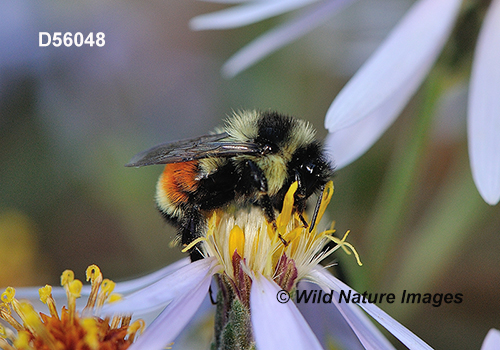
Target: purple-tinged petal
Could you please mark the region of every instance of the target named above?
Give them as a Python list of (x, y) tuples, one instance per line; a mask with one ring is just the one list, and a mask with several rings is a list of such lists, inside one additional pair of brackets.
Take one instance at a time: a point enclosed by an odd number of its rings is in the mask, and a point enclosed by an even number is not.
[(202, 259), (183, 266), (160, 280), (138, 291), (115, 303), (109, 304), (103, 308), (102, 313), (106, 314), (127, 312), (128, 313), (147, 313), (162, 308), (171, 301), (184, 295), (190, 291), (206, 279), (211, 277), (217, 269), (218, 261), (213, 257)]
[(325, 144), (326, 151), (331, 156), (337, 170), (351, 163), (365, 153), (392, 124), (399, 114), (399, 106), (405, 103), (406, 99), (406, 93), (411, 84), (408, 84), (401, 88), (401, 94), (396, 95), (392, 100), (388, 100), (374, 111), (358, 122), (345, 128), (336, 131), (328, 134)]
[[(299, 310), (325, 349), (328, 348), (332, 340), (340, 349), (359, 350), (365, 350), (349, 324), (343, 315), (334, 304), (328, 303), (307, 303), (301, 302), (296, 304)], [(297, 287), (297, 293), (310, 293), (318, 289), (318, 285), (308, 281), (302, 280)]]
[(494, 0), (491, 4), (483, 23), (476, 48), (471, 75), (469, 98), (468, 119), (468, 132), (469, 154), (473, 178), (480, 194), (489, 205), (496, 205), (500, 199), (500, 61), (500, 0)]
[(325, 126), (330, 132), (334, 132), (356, 123), (365, 117), (375, 114), (379, 114), (377, 110), (381, 108), (392, 111), (396, 115), (400, 113), (408, 101), (418, 88), (433, 65), (449, 35), (461, 4), (461, 0), (418, 0), (400, 22), (391, 32), (388, 37), (346, 85), (336, 98), (328, 110), (325, 121)]
[(148, 326), (145, 332), (128, 350), (135, 350), (145, 349), (152, 350), (162, 350), (175, 339), (192, 318), (202, 303), (207, 293), (211, 281), (212, 275), (208, 272), (201, 281), (169, 304), (165, 309), (150, 326)]
[(190, 24), (191, 29), (196, 30), (219, 29), (227, 29), (240, 27), (288, 12), (307, 5), (319, 0), (275, 0), (271, 1), (257, 1), (239, 6), (232, 7), (212, 13), (198, 16), (191, 19)]
[(365, 349), (395, 349), (392, 345), (382, 334), (369, 319), (358, 306), (350, 303), (339, 303), (340, 297), (339, 292), (334, 291), (333, 303), (344, 317), (351, 327)]
[(318, 340), (296, 306), (291, 300), (285, 303), (280, 303), (277, 298), (278, 293), (282, 289), (275, 283), (268, 280), (260, 274), (253, 279), (250, 296), (251, 317), (255, 340), (257, 349), (262, 350), (270, 349), (274, 350), (303, 349), (322, 349)]
[[(432, 348), (422, 340), (374, 304), (368, 303), (356, 303), (359, 306), (400, 341), (410, 349), (414, 350), (419, 349), (432, 350)], [(326, 269), (318, 266), (312, 270), (309, 276), (311, 280), (316, 282), (321, 286), (325, 286), (338, 292), (343, 291), (347, 293), (351, 292), (356, 293), (353, 289), (329, 273)]]
[(496, 329), (490, 329), (483, 342), (481, 348), (481, 350), (498, 350), (500, 342), (500, 331)]
[(296, 40), (322, 24), (345, 6), (356, 0), (330, 0), (319, 4), (304, 14), (277, 27), (267, 32), (250, 43), (241, 49), (228, 60), (222, 68), (222, 72), (225, 77), (230, 78), (238, 74), (267, 56), (293, 41)]
[(169, 275), (175, 271), (185, 266), (190, 264), (190, 258), (183, 258), (159, 270), (144, 276), (129, 281), (117, 282), (114, 291), (116, 293), (124, 294), (128, 294), (145, 287)]
[[(190, 264), (189, 257), (175, 262), (159, 270), (142, 277), (131, 280), (121, 282), (117, 282), (113, 293), (128, 294), (145, 287), (159, 280), (186, 265)], [(16, 298), (21, 299), (35, 300), (39, 299), (39, 293), (38, 291), (40, 287), (27, 287), (25, 288), (16, 288)], [(66, 291), (61, 287), (52, 287), (52, 296), (56, 299), (62, 299), (64, 304), (66, 301)], [(81, 292), (81, 296), (88, 296), (90, 292), (90, 285), (84, 285)]]
[(201, 1), (215, 3), (232, 4), (236, 4), (248, 2), (252, 2), (256, 0), (199, 0)]
[[(332, 299), (333, 304), (323, 304), (322, 306), (334, 310), (325, 310), (328, 312), (332, 313), (336, 312), (341, 314), (344, 320), (354, 333), (364, 349), (395, 349), (387, 339), (359, 307), (353, 303), (339, 303), (340, 297), (338, 290), (334, 290), (334, 295)], [(330, 275), (326, 269), (320, 269), (322, 270), (315, 271), (314, 274), (318, 273), (322, 273)], [(326, 282), (321, 285), (326, 288), (329, 282)]]

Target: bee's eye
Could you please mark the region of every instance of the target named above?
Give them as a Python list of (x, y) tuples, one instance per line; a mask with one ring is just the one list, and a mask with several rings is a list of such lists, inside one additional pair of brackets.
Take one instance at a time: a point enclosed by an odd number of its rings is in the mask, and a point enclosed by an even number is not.
[(311, 162), (306, 162), (308, 163), (302, 164), (300, 166), (304, 173), (310, 174), (314, 174), (315, 170), (316, 170), (316, 166), (315, 164)]
[(309, 163), (305, 165), (305, 169), (311, 174), (313, 174), (315, 170), (316, 166), (312, 163)]

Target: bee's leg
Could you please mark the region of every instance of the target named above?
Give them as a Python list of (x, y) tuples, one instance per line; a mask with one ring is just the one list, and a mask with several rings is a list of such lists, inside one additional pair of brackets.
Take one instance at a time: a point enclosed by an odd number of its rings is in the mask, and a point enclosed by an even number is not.
[[(275, 231), (277, 230), (277, 226), (276, 221), (274, 209), (271, 202), (270, 198), (267, 193), (261, 196), (259, 202), (260, 207), (261, 207), (268, 222), (272, 224)], [(288, 246), (288, 242), (282, 237), (280, 233), (278, 233), (278, 238), (280, 239), (284, 246)]]
[(262, 170), (258, 167), (256, 163), (247, 159), (242, 170), (241, 183), (247, 184), (238, 190), (245, 195), (249, 195), (256, 192), (258, 193), (258, 205), (261, 207), (268, 222), (273, 224), (276, 228), (274, 209), (269, 195), (267, 194), (268, 190), (267, 179)]
[[(203, 215), (201, 213), (198, 209), (194, 208), (186, 213), (183, 220), (181, 221), (178, 233), (181, 237), (181, 242), (183, 247), (187, 246), (196, 239), (202, 236), (205, 224)], [(200, 242), (193, 247), (189, 251), (190, 258), (192, 262), (203, 259), (204, 257), (201, 252)]]
[[(277, 227), (275, 213), (273, 205), (271, 200), (268, 194), (267, 180), (262, 171), (255, 163), (249, 160), (246, 164), (249, 171), (248, 174), (250, 177), (250, 181), (255, 189), (260, 193), (258, 203), (263, 211), (267, 221), (272, 224), (273, 227), (276, 231)], [(289, 243), (278, 233), (279, 238), (286, 247)]]
[(259, 200), (259, 205), (262, 209), (266, 218), (267, 221), (272, 224), (275, 229), (276, 229), (276, 221), (274, 209), (271, 202), (270, 198), (266, 192), (265, 194), (261, 195), (260, 199)]
[(304, 218), (302, 214), (305, 210), (306, 204), (306, 190), (299, 172), (295, 171), (295, 181), (297, 181), (298, 185), (297, 191), (296, 192), (294, 196), (294, 202), (295, 200), (294, 206), (298, 213), (298, 215), (304, 227), (306, 228), (309, 226), (307, 222)]
[(273, 206), (269, 196), (267, 193), (268, 189), (267, 180), (262, 170), (253, 162), (254, 161), (249, 160), (245, 162), (244, 176), (246, 181), (249, 185), (249, 189), (246, 191), (248, 195), (249, 194), (255, 191), (259, 193), (259, 197), (258, 204), (262, 208), (268, 222), (275, 224), (275, 215)]
[(319, 209), (320, 209), (323, 197), (323, 194), (325, 186), (324, 185), (321, 187), (321, 191), (318, 197), (318, 199), (314, 210), (312, 219), (311, 220), (311, 224), (309, 230), (309, 232), (312, 232), (313, 228), (314, 229), (319, 211)]

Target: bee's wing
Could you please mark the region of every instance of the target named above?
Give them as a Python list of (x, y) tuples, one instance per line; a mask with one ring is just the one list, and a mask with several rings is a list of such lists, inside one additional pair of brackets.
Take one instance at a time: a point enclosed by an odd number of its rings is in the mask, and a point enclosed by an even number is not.
[(196, 138), (177, 141), (158, 145), (134, 156), (130, 162), (124, 166), (131, 167), (138, 167), (156, 164), (164, 164), (189, 161), (213, 156), (216, 157), (229, 157), (242, 154), (255, 154), (260, 152), (260, 148), (256, 144), (248, 142), (240, 143), (225, 141), (223, 140), (229, 136), (226, 132), (221, 134), (207, 135)]

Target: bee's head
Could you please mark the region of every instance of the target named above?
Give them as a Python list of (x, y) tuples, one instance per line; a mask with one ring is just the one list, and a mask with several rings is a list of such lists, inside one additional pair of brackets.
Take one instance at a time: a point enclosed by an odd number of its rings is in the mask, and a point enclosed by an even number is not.
[(289, 182), (297, 181), (299, 186), (295, 195), (296, 200), (300, 211), (300, 206), (299, 202), (303, 202), (302, 206), (305, 206), (305, 202), (311, 195), (322, 187), (330, 178), (333, 174), (333, 168), (324, 155), (321, 146), (318, 142), (314, 142), (306, 146), (299, 148), (294, 154), (289, 164)]

